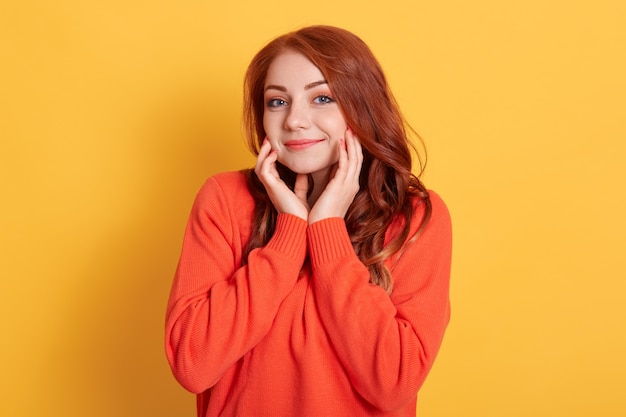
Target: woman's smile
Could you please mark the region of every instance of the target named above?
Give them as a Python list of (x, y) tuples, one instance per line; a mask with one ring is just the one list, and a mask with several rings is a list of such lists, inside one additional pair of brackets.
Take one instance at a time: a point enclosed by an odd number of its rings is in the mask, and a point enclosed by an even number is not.
[(284, 143), (285, 147), (291, 150), (297, 151), (306, 149), (311, 147), (324, 141), (326, 139), (298, 139), (294, 140), (290, 140)]

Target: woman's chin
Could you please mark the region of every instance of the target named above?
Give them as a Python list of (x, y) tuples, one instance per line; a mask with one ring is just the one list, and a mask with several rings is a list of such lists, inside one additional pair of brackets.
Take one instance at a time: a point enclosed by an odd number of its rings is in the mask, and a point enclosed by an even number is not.
[(322, 172), (326, 172), (328, 168), (315, 168), (291, 167), (287, 166), (290, 170), (296, 174), (309, 175), (315, 176), (320, 173)]
[(296, 174), (311, 174), (319, 170), (319, 167), (310, 166), (301, 164), (290, 164), (286, 162), (280, 161), (279, 161), (281, 164)]
[(296, 174), (315, 175), (319, 173), (324, 173), (328, 172), (333, 164), (317, 164), (289, 163), (289, 161), (279, 161), (281, 164)]

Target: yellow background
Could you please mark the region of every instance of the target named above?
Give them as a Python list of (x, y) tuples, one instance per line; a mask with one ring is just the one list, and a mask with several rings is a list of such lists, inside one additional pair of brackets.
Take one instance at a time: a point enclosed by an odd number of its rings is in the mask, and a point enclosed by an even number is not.
[(0, 416), (193, 416), (195, 399), (176, 384), (164, 359), (162, 336), (165, 304), (180, 249), (183, 230), (195, 192), (208, 175), (253, 164), (243, 144), (240, 113), (243, 73), (252, 55), (271, 38), (302, 25), (322, 23), (342, 26), (362, 36), (379, 58), (406, 116), (427, 142), (430, 158), (425, 181), (446, 199), (454, 219), (455, 241), (452, 283), (453, 318), (440, 355), (420, 397), (420, 417), (626, 416), (626, 221), (625, 176), (626, 136), (626, 1), (536, 0), (509, 2), (499, 0), (262, 2), (21, 0), (4, 2), (0, 8), (0, 120), (2, 340), (0, 347)]

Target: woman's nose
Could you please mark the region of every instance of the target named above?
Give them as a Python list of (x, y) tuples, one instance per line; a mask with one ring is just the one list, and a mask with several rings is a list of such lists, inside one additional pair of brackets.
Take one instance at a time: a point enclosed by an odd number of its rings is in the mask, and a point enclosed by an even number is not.
[(285, 120), (285, 128), (289, 130), (296, 130), (305, 129), (310, 126), (310, 114), (308, 110), (306, 105), (300, 104), (296, 104), (292, 103), (289, 109), (287, 116)]

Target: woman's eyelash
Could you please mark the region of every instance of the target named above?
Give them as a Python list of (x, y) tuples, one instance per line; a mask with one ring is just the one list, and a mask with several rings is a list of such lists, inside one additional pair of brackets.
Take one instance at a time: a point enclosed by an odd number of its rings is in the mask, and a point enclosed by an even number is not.
[[(313, 103), (318, 104), (332, 104), (336, 100), (331, 96), (327, 94), (322, 94), (317, 96), (313, 99)], [(288, 105), (289, 104), (286, 100), (278, 98), (272, 98), (266, 101), (266, 105), (271, 108), (274, 108)]]
[(323, 104), (327, 104), (331, 103), (335, 101), (330, 95), (319, 95), (321, 96), (317, 96), (314, 100), (314, 102)]
[(270, 107), (278, 107), (283, 106), (288, 103), (285, 100), (277, 98), (272, 98), (267, 101), (267, 106)]

